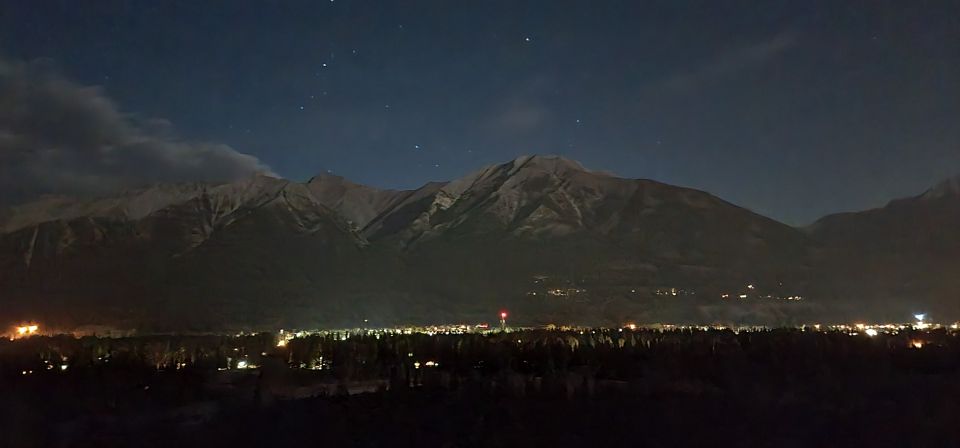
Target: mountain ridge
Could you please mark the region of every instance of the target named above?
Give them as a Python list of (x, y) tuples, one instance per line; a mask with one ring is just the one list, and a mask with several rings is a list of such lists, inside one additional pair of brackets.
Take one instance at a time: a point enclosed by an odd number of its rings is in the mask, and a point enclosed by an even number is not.
[[(949, 260), (960, 248), (949, 233), (930, 232), (936, 223), (953, 226), (952, 180), (908, 201), (890, 201), (891, 216), (913, 210), (917, 215), (903, 222), (926, 223), (920, 239), (906, 238), (899, 243), (873, 245), (869, 236), (892, 242), (914, 230), (893, 218), (874, 219), (875, 211), (835, 216), (802, 231), (705, 192), (646, 179), (626, 179), (587, 169), (577, 162), (557, 156), (527, 156), (485, 167), (450, 182), (432, 182), (411, 190), (377, 189), (331, 175), (317, 175), (303, 183), (263, 175), (228, 183), (163, 184), (95, 199), (49, 198), (0, 211), (0, 301), (12, 312), (65, 321), (129, 320), (164, 328), (179, 324), (199, 328), (253, 325), (333, 325), (374, 317), (390, 322), (457, 320), (482, 316), (490, 309), (508, 306), (524, 312), (532, 323), (559, 320), (609, 324), (628, 319), (672, 319), (696, 322), (738, 321), (779, 322), (811, 315), (818, 309), (843, 305), (856, 316), (864, 293), (883, 299), (908, 290), (950, 311), (954, 284), (941, 278), (947, 271), (929, 266), (931, 274), (920, 275), (889, 254), (904, 251), (913, 260), (940, 249), (929, 257)], [(769, 303), (725, 303), (720, 298), (743, 295), (767, 298)], [(687, 292), (685, 301), (666, 301), (657, 294), (664, 290)], [(776, 300), (803, 296), (812, 301), (785, 305)], [(860, 282), (874, 276), (885, 276), (889, 282)], [(871, 263), (861, 263), (862, 254), (875, 254)], [(923, 281), (910, 287), (911, 275)]]

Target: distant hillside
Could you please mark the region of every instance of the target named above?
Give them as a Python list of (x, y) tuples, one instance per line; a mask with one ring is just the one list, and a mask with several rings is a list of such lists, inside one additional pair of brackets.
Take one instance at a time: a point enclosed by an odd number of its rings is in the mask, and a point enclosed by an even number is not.
[(820, 264), (820, 270), (830, 282), (821, 283), (821, 290), (832, 295), (858, 297), (864, 302), (897, 310), (903, 313), (924, 311), (953, 319), (960, 318), (960, 176), (943, 182), (915, 197), (894, 200), (882, 208), (853, 213), (845, 213), (827, 216), (817, 221), (806, 230), (828, 250)]

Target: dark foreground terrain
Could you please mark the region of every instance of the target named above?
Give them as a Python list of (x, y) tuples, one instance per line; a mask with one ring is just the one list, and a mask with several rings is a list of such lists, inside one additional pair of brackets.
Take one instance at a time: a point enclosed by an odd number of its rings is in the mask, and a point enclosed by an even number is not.
[(428, 446), (707, 446), (955, 446), (960, 438), (960, 338), (950, 330), (894, 330), (871, 337), (855, 329), (847, 331), (614, 330), (530, 331), (485, 334), (328, 334), (297, 337), (278, 346), (277, 335), (229, 336), (161, 336), (114, 339), (58, 337), (40, 337), (0, 342), (0, 446)]

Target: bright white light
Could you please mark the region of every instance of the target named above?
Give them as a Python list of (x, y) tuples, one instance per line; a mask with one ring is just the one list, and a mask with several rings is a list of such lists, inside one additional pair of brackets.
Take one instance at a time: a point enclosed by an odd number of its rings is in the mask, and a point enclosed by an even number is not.
[(237, 368), (239, 369), (243, 369), (247, 368), (248, 365), (247, 361), (241, 360), (237, 362)]
[(915, 314), (914, 316), (917, 321), (922, 321), (925, 319), (926, 315), (922, 313), (918, 314)]
[(872, 328), (869, 328), (865, 330), (865, 334), (866, 334), (871, 337), (879, 335), (877, 330)]
[(68, 369), (68, 365), (66, 364), (62, 364), (60, 367), (61, 371), (66, 371)]

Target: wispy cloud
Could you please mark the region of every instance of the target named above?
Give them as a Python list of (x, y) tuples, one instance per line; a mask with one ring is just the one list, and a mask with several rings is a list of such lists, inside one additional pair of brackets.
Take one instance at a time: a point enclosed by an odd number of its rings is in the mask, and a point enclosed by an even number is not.
[(232, 180), (256, 173), (270, 173), (270, 169), (255, 157), (240, 153), (227, 145), (178, 139), (169, 121), (159, 119), (139, 121), (124, 113), (98, 88), (79, 85), (61, 76), (44, 62), (20, 63), (0, 60), (0, 204), (26, 200), (40, 194), (56, 193), (80, 195), (101, 193), (156, 182), (220, 180)]
[(555, 87), (553, 78), (545, 76), (537, 76), (516, 84), (509, 90), (499, 95), (499, 100), (493, 102), (485, 120), (481, 124), (486, 130), (496, 136), (513, 137), (526, 135), (541, 130), (551, 118), (552, 112), (543, 100)]
[(770, 37), (764, 40), (747, 45), (740, 46), (720, 53), (714, 57), (690, 69), (673, 74), (655, 85), (656, 89), (679, 93), (692, 91), (703, 85), (715, 80), (727, 78), (738, 73), (766, 64), (798, 44), (798, 37), (794, 32), (785, 31)]

